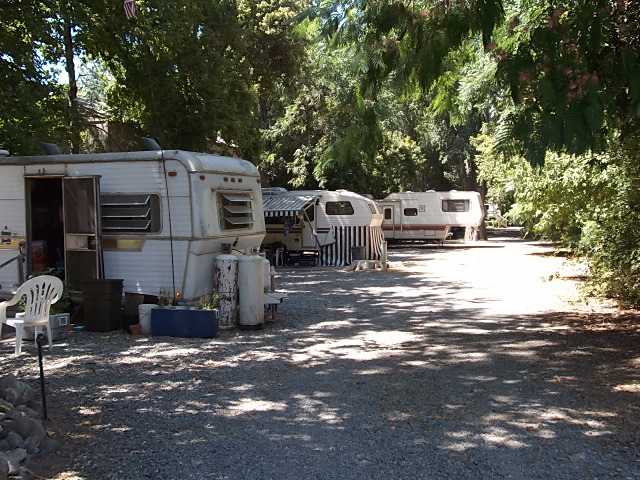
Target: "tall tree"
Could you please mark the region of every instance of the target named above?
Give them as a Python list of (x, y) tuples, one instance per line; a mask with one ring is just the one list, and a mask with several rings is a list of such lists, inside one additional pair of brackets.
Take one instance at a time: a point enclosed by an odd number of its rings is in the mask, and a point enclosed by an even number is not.
[(46, 17), (40, 2), (4, 2), (0, 10), (0, 17), (3, 27), (0, 37), (0, 102), (0, 136), (3, 142), (2, 148), (8, 149), (14, 154), (34, 154), (43, 153), (39, 143), (43, 141), (54, 141), (64, 148), (68, 130), (60, 120), (68, 115), (63, 101), (63, 91), (56, 83), (53, 74), (49, 71), (38, 48), (48, 40), (49, 32)]

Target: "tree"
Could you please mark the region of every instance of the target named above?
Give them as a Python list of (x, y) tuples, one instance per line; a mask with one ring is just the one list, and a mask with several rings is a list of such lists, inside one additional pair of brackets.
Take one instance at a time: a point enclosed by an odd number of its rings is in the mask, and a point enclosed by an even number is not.
[(638, 42), (640, 6), (632, 2), (601, 0), (592, 1), (532, 2), (527, 0), (520, 2), (506, 28), (490, 47), (498, 65), (498, 79), (510, 89), (515, 107), (502, 113), (497, 140), (502, 144), (514, 143), (522, 147), (530, 161), (541, 163), (547, 150), (564, 151), (574, 154), (606, 150), (614, 132), (620, 132), (622, 138), (637, 135), (637, 122), (640, 111), (640, 67)]
[(48, 36), (47, 26), (43, 16), (40, 3), (22, 2), (10, 2), (4, 4), (0, 10), (0, 19), (4, 27), (0, 36), (0, 49), (3, 53), (0, 57), (0, 103), (3, 107), (0, 113), (0, 135), (4, 143), (3, 147), (15, 154), (35, 154), (42, 153), (40, 141), (54, 141), (64, 147), (68, 130), (58, 119), (67, 117), (67, 110), (63, 102), (63, 90), (56, 84), (52, 73), (48, 71), (38, 48)]

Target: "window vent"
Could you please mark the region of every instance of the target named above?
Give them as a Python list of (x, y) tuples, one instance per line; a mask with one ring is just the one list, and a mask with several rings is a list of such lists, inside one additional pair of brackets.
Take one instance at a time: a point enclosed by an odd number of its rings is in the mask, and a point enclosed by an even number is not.
[(254, 222), (253, 217), (252, 201), (250, 193), (236, 192), (224, 192), (218, 194), (218, 203), (220, 207), (220, 212), (221, 224), (223, 230), (252, 228)]
[(128, 233), (132, 234), (139, 233), (156, 233), (160, 231), (160, 200), (158, 195), (154, 194), (137, 194), (135, 195), (101, 195), (101, 204), (102, 232), (107, 234), (110, 233), (119, 234)]

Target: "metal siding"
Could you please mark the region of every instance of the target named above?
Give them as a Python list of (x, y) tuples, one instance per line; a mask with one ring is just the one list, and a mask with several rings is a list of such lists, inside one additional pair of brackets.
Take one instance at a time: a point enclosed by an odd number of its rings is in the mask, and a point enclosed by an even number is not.
[[(25, 237), (26, 233), (26, 219), (25, 212), (26, 206), (24, 197), (25, 193), (25, 184), (23, 176), (24, 169), (20, 166), (13, 166), (8, 165), (3, 166), (2, 175), (0, 175), (0, 198), (2, 201), (2, 207), (0, 217), (0, 228), (4, 229), (5, 225), (14, 235), (21, 237)], [(19, 281), (18, 270), (18, 265), (15, 261), (0, 269), (0, 288), (5, 291), (9, 291), (13, 290)], [(19, 254), (19, 250), (11, 248), (9, 249), (0, 249), (0, 264), (9, 260)], [(23, 264), (25, 267), (26, 274), (26, 264)]]
[[(193, 233), (191, 226), (191, 200), (187, 197), (170, 197), (171, 211), (171, 217), (169, 217), (168, 202), (167, 197), (162, 197), (162, 204), (163, 216), (162, 220), (163, 224), (161, 237), (167, 237), (172, 233), (173, 237), (187, 238), (191, 238)], [(169, 227), (169, 218), (171, 218), (171, 230)]]
[[(9, 200), (24, 199), (24, 191), (23, 168), (19, 166), (3, 165), (2, 168), (2, 175), (0, 175), (0, 199), (5, 200)], [(3, 214), (7, 209), (3, 207)]]
[[(19, 282), (18, 269), (17, 263), (15, 261), (0, 269), (0, 289), (4, 291), (12, 291)], [(19, 251), (16, 249), (2, 249), (0, 252), (0, 264), (5, 262), (18, 255)], [(26, 263), (25, 265), (25, 274), (26, 272)]]
[(185, 241), (173, 241), (174, 261), (173, 266), (171, 259), (171, 242), (166, 240), (147, 240), (141, 252), (115, 251), (104, 251), (105, 278), (121, 278), (125, 279), (123, 291), (143, 293), (154, 295), (158, 294), (160, 287), (173, 288), (173, 280), (171, 272), (175, 271), (176, 288), (181, 291), (186, 261), (186, 253), (189, 243)]

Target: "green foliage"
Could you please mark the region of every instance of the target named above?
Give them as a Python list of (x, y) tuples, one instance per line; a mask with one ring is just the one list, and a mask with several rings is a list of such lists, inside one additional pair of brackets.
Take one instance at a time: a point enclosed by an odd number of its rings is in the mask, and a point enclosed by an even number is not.
[(512, 12), (514, 20), (496, 36), (496, 45), (491, 53), (498, 64), (498, 77), (504, 86), (509, 87), (514, 102), (519, 105), (516, 118), (512, 125), (520, 124), (523, 128), (513, 131), (510, 140), (516, 142), (529, 159), (539, 164), (547, 150), (563, 150), (572, 154), (606, 150), (612, 130), (623, 128), (628, 121), (638, 116), (638, 104), (640, 73), (638, 46), (630, 40), (638, 31), (638, 7), (627, 2), (611, 2), (607, 0), (583, 1), (539, 2), (519, 1)]
[(523, 225), (527, 233), (536, 237), (559, 242), (566, 246), (577, 248), (582, 244), (584, 229), (589, 228), (603, 207), (603, 202), (615, 193), (610, 181), (619, 174), (619, 170), (607, 155), (590, 155), (578, 157), (566, 155), (548, 154), (544, 167), (532, 167), (522, 163), (513, 176), (516, 187), (515, 203), (507, 214), (511, 222)]
[(217, 292), (213, 292), (211, 293), (206, 293), (201, 296), (198, 300), (198, 302), (195, 308), (199, 310), (216, 310), (219, 306), (219, 296)]
[(40, 141), (54, 142), (64, 149), (66, 143), (67, 127), (59, 121), (68, 117), (63, 89), (55, 84), (52, 74), (48, 72), (37, 47), (48, 38), (47, 25), (39, 2), (6, 2), (0, 10), (0, 20), (3, 26), (3, 32), (0, 36), (0, 89), (0, 137), (2, 141), (0, 148), (6, 149), (16, 155), (41, 154)]
[(617, 299), (622, 306), (640, 308), (640, 228), (640, 167), (635, 156), (640, 142), (637, 137), (621, 137), (620, 148), (614, 157), (616, 166), (608, 180), (610, 194), (603, 197), (593, 220), (584, 231), (580, 250), (589, 258), (590, 276), (587, 283), (593, 293), (601, 294)]

